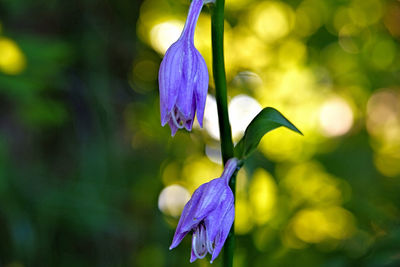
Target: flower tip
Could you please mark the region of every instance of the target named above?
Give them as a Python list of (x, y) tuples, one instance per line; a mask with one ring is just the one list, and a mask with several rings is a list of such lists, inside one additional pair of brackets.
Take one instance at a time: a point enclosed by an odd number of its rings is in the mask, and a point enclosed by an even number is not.
[(173, 242), (169, 247), (169, 250), (175, 249), (174, 248), (178, 245)]
[(198, 119), (198, 121), (200, 128), (203, 128), (203, 121), (201, 120), (200, 122)]
[(171, 137), (174, 137), (177, 131), (177, 128), (171, 128)]
[(213, 263), (215, 259), (216, 259), (219, 254), (220, 253), (215, 254), (214, 252), (211, 256), (210, 264), (211, 263)]

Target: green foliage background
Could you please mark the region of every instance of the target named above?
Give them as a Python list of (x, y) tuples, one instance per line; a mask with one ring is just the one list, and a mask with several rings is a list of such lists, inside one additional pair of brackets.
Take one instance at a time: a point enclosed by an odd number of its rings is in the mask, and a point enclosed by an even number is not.
[[(172, 140), (168, 127), (160, 128), (157, 74), (162, 55), (163, 40), (154, 29), (171, 21), (183, 23), (189, 1), (90, 0), (50, 1), (1, 0), (0, 5), (0, 266), (189, 266), (190, 241), (188, 237), (176, 250), (167, 251), (179, 216), (158, 206), (160, 192), (167, 186), (178, 185), (192, 192), (200, 183), (219, 175), (222, 167), (205, 156), (206, 147), (218, 148), (218, 140), (207, 130), (195, 129), (193, 133), (180, 132)], [(277, 108), (304, 133), (304, 138), (281, 128), (261, 142), (259, 151), (250, 158), (238, 181), (238, 230), (235, 266), (400, 266), (400, 2), (392, 0), (347, 0), (227, 1), (227, 66), (230, 98), (244, 93), (264, 105)], [(329, 127), (345, 118), (318, 115), (329, 99), (338, 100), (351, 112), (351, 126), (340, 133)], [(200, 17), (196, 42), (211, 70), (209, 50), (209, 8)], [(241, 75), (250, 72), (263, 82), (256, 85)], [(208, 261), (197, 261), (193, 266), (209, 266)], [(273, 195), (273, 201), (261, 193)], [(212, 265), (220, 266), (220, 258)], [(209, 92), (213, 94), (212, 80)]]

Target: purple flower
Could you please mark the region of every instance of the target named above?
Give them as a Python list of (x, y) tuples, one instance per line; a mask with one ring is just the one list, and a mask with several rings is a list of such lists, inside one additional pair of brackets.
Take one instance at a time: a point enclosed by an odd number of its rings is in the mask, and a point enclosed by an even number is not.
[(159, 75), (160, 109), (161, 113), (161, 123), (163, 127), (168, 122), (171, 129), (171, 135), (174, 136), (177, 130), (184, 128), (191, 132), (196, 110), (197, 110), (197, 120), (202, 128), (205, 104), (208, 88), (208, 72), (206, 64), (203, 58), (194, 45), (194, 36), (195, 28), (199, 15), (204, 4), (211, 1), (193, 0), (191, 4), (185, 26), (179, 39), (168, 49), (160, 66)]
[(234, 219), (234, 199), (233, 194), (228, 184), (231, 177), (238, 167), (238, 160), (232, 157), (227, 163), (221, 177), (213, 180), (200, 186), (193, 194), (191, 198), (185, 206), (181, 215), (170, 249), (175, 248), (190, 231), (193, 234), (192, 239), (192, 246), (190, 262), (194, 261), (198, 258), (204, 258), (208, 251), (211, 255), (211, 264), (220, 252), (228, 235)]

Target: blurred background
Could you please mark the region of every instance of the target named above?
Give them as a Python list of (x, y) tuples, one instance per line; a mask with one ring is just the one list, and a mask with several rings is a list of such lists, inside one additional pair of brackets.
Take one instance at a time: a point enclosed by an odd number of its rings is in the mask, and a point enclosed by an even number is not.
[[(168, 250), (181, 210), (193, 191), (201, 184), (221, 174), (218, 125), (213, 83), (211, 78), (203, 130), (196, 126), (192, 133), (181, 131), (172, 139), (169, 128), (160, 126), (157, 74), (159, 65), (166, 50), (181, 34), (189, 4), (189, 0), (93, 0), (47, 1), (0, 0), (0, 265), (9, 267), (42, 266), (210, 266), (206, 259), (189, 265), (191, 238), (186, 238), (180, 246), (172, 251)], [(286, 129), (275, 130), (263, 138), (258, 150), (239, 173), (237, 189), (235, 266), (400, 266), (400, 2), (393, 0), (296, 0), (280, 1), (226, 0), (226, 64), (229, 87), (229, 108), (234, 140), (238, 141), (247, 125), (262, 107), (271, 106), (277, 108), (303, 132), (302, 137)], [(199, 20), (194, 38), (211, 71), (210, 8), (205, 6)], [(221, 256), (212, 265), (221, 266)]]

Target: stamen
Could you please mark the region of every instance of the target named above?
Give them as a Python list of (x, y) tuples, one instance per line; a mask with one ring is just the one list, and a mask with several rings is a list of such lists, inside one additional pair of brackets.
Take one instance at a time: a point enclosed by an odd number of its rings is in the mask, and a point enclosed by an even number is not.
[(175, 125), (178, 129), (182, 129), (184, 126), (178, 123), (176, 118), (175, 115), (175, 111), (176, 107), (172, 113), (171, 111), (171, 116), (173, 121)]
[(192, 249), (194, 253), (197, 258), (201, 259), (205, 257), (207, 253), (206, 240), (207, 242), (206, 232), (203, 225), (198, 225), (198, 226), (193, 234), (192, 245)]

